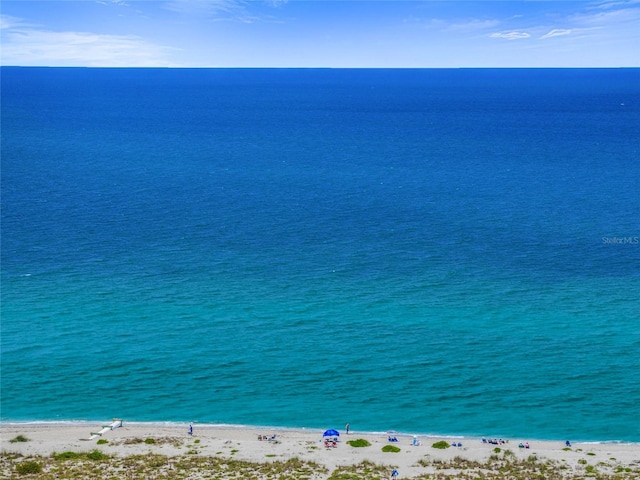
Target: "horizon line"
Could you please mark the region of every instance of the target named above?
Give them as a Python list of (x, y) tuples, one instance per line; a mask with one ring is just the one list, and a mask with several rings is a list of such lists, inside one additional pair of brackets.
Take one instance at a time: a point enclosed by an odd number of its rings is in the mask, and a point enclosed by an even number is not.
[(501, 69), (518, 70), (568, 70), (589, 69), (593, 70), (618, 69), (640, 69), (640, 66), (568, 66), (564, 67), (552, 66), (486, 66), (482, 67), (478, 66), (464, 67), (337, 67), (315, 66), (311, 67), (305, 66), (271, 66), (267, 67), (263, 66), (94, 66), (72, 65), (0, 65), (0, 68), (58, 68), (99, 69), (152, 69), (175, 70), (243, 70), (354, 70), (497, 70)]

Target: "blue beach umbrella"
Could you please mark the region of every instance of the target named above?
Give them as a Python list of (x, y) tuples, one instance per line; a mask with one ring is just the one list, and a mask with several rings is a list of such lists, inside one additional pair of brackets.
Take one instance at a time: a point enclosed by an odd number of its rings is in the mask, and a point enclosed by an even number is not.
[(340, 435), (338, 431), (333, 429), (329, 429), (331, 430), (326, 430), (323, 435), (323, 437), (337, 437)]

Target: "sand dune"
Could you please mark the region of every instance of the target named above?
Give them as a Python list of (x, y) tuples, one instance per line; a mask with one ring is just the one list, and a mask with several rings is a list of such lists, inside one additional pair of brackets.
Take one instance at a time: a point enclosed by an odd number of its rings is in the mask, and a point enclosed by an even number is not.
[[(412, 435), (398, 435), (398, 442), (388, 443), (386, 434), (352, 432), (348, 435), (342, 433), (336, 447), (325, 447), (321, 430), (264, 429), (224, 426), (194, 425), (193, 435), (189, 435), (187, 426), (124, 422), (121, 428), (104, 429), (102, 434), (89, 440), (93, 434), (110, 425), (110, 421), (103, 424), (6, 424), (0, 427), (3, 474), (14, 475), (18, 464), (29, 459), (43, 462), (45, 473), (54, 468), (52, 454), (66, 452), (84, 453), (97, 450), (108, 455), (115, 467), (122, 459), (138, 455), (149, 456), (160, 455), (168, 459), (191, 458), (212, 458), (219, 462), (198, 471), (194, 470), (185, 478), (238, 478), (228, 470), (229, 460), (258, 464), (267, 464), (295, 459), (310, 465), (314, 475), (298, 477), (323, 479), (338, 478), (336, 472), (365, 463), (376, 466), (368, 473), (360, 473), (358, 478), (389, 478), (392, 468), (398, 468), (401, 478), (443, 478), (454, 473), (456, 479), (473, 470), (498, 473), (507, 466), (518, 471), (518, 464), (544, 465), (544, 470), (557, 472), (545, 478), (582, 478), (585, 474), (597, 472), (604, 478), (640, 478), (640, 444), (624, 443), (573, 443), (570, 449), (562, 442), (510, 439), (502, 445), (484, 444), (480, 438), (455, 438), (462, 446), (443, 449), (433, 448), (433, 444), (441, 440), (451, 443), (451, 438), (418, 437), (421, 444), (414, 447)], [(371, 445), (358, 448), (349, 445), (348, 440), (366, 439)], [(394, 445), (401, 450), (396, 453), (382, 451), (386, 445)], [(264, 473), (256, 478), (281, 478), (274, 474)], [(261, 436), (275, 435), (276, 441), (260, 440)], [(528, 449), (517, 446), (522, 442), (531, 445)], [(109, 469), (104, 469), (104, 478), (110, 478)], [(24, 437), (29, 441), (15, 441), (18, 436)], [(171, 468), (172, 462), (166, 459), (167, 468)], [(141, 473), (139, 478), (150, 475)], [(159, 476), (162, 469), (155, 472)]]

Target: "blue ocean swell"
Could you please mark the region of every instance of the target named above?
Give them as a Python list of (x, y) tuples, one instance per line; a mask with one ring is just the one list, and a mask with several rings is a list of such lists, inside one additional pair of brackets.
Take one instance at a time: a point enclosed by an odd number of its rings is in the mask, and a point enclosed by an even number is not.
[[(229, 77), (213, 87), (194, 72), (159, 81), (156, 72), (102, 72), (92, 79), (101, 87), (73, 97), (58, 96), (41, 115), (25, 114), (39, 104), (10, 97), (3, 130), (3, 413), (8, 418), (98, 418), (118, 414), (141, 420), (191, 419), (236, 423), (323, 426), (347, 421), (371, 429), (478, 434), (490, 431), (547, 438), (632, 439), (638, 389), (627, 373), (637, 366), (638, 248), (603, 244), (602, 236), (614, 231), (626, 236), (637, 229), (633, 188), (637, 186), (628, 111), (610, 103), (618, 94), (628, 96), (620, 82), (590, 95), (584, 84), (570, 100), (542, 89), (518, 96), (518, 72), (506, 97), (480, 71), (472, 84), (457, 78), (448, 95), (427, 88), (414, 78), (370, 77), (376, 88), (363, 89), (364, 75), (304, 83), (291, 78)], [(61, 86), (76, 85), (73, 71)], [(155, 84), (145, 96), (137, 90)], [(592, 411), (609, 412), (594, 420)]]

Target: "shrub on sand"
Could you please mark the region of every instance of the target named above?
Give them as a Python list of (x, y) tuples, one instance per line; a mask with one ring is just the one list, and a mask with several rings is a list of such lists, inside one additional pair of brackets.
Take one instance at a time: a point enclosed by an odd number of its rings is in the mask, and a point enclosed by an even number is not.
[(353, 447), (367, 447), (371, 445), (366, 439), (357, 439), (355, 440), (350, 440), (346, 443)]
[(402, 450), (398, 447), (394, 445), (385, 445), (382, 449), (383, 452), (388, 452), (397, 453), (401, 451)]
[(101, 460), (105, 460), (109, 458), (110, 457), (106, 454), (105, 454), (98, 450), (94, 450), (88, 453), (87, 454), (87, 458), (91, 460), (97, 460), (95, 461)]
[(514, 460), (516, 457), (516, 456), (514, 452), (508, 449), (505, 449), (503, 453), (503, 457), (506, 459)]
[(441, 449), (445, 449), (450, 447), (450, 445), (447, 441), (441, 440), (442, 441), (435, 442), (432, 446), (432, 448)]
[(14, 438), (10, 440), (10, 443), (27, 442), (31, 440), (29, 439), (23, 435), (19, 435)]
[(80, 457), (80, 454), (75, 452), (69, 451), (65, 451), (67, 452), (57, 453), (53, 452), (52, 457), (56, 460), (65, 460), (76, 459)]
[(28, 461), (20, 463), (16, 466), (17, 472), (22, 475), (37, 474), (42, 472), (42, 466), (40, 463), (33, 461)]

